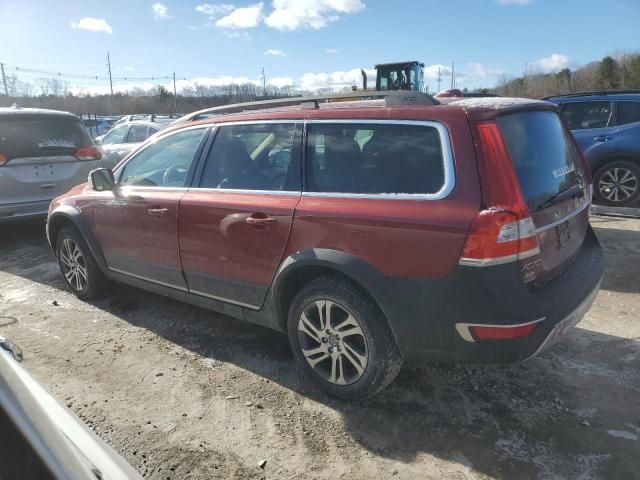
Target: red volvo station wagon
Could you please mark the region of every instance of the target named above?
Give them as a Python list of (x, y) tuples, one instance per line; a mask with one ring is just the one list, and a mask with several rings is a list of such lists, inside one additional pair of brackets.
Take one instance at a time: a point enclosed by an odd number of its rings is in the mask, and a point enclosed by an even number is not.
[(88, 184), (80, 185), (51, 203), (46, 231), (68, 287), (82, 300), (101, 294), (110, 280), (125, 283), (288, 333), (292, 351), (302, 367), (325, 392), (346, 399), (371, 397), (393, 381), (406, 358), (443, 362), (504, 363), (529, 359), (579, 322), (594, 301), (603, 273), (603, 252), (588, 222), (593, 183), (586, 163), (559, 117), (557, 107), (547, 102), (501, 98), (467, 99), (446, 106), (421, 93), (390, 94), (382, 100), (319, 101), (300, 98), (299, 105), (259, 104), (203, 112), (204, 120), (182, 122), (151, 138), (114, 168), (93, 170)]

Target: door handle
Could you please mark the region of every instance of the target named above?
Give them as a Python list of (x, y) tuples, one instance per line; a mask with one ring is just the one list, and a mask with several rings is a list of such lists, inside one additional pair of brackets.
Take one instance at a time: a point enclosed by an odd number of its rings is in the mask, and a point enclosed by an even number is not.
[(595, 142), (602, 143), (606, 142), (612, 139), (608, 136), (596, 136), (594, 139)]
[(148, 209), (148, 214), (155, 216), (161, 216), (169, 210), (166, 208), (150, 208), (152, 209)]
[(247, 224), (258, 227), (265, 227), (276, 223), (276, 219), (268, 216), (264, 216), (260, 215), (261, 216), (251, 216), (246, 218), (245, 221)]

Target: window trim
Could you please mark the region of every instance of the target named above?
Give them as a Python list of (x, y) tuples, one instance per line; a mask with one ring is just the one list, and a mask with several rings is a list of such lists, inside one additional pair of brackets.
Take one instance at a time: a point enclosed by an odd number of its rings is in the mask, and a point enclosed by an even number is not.
[[(312, 119), (305, 121), (305, 126), (303, 152), (305, 152), (303, 159), (303, 197), (350, 198), (361, 199), (390, 200), (441, 200), (447, 198), (455, 188), (456, 180), (454, 160), (449, 130), (443, 123), (436, 121), (406, 120), (350, 119)], [(434, 193), (416, 194), (402, 194), (384, 193), (370, 194), (335, 192), (314, 192), (306, 191), (306, 184), (307, 160), (306, 156), (308, 137), (308, 127), (312, 124), (345, 124), (368, 125), (400, 125), (430, 127), (437, 129), (440, 139), (444, 172), (444, 181), (440, 190)]]
[[(199, 186), (206, 163), (208, 155), (215, 142), (219, 129), (228, 126), (235, 126), (263, 124), (291, 124), (295, 126), (294, 137), (294, 141), (299, 143), (298, 148), (302, 148), (299, 154), (300, 158), (297, 162), (292, 158), (290, 162), (290, 168), (293, 167), (299, 170), (304, 162), (304, 145), (300, 143), (305, 130), (305, 123), (303, 119), (277, 120), (256, 120), (244, 121), (222, 122), (207, 126), (211, 127), (210, 140), (202, 154), (197, 170), (192, 179), (190, 188), (195, 191), (202, 192), (210, 192), (240, 194), (273, 195), (300, 196), (302, 192), (302, 185), (300, 184), (298, 190), (263, 190), (241, 189), (213, 188)], [(298, 134), (299, 127), (302, 131)]]

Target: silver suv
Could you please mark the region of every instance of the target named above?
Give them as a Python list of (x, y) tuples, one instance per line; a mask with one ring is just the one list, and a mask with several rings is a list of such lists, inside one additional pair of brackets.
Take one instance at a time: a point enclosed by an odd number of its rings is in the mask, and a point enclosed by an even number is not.
[(96, 147), (78, 117), (68, 112), (14, 107), (8, 108), (0, 108), (0, 221), (31, 217), (46, 216), (50, 201), (78, 184), (86, 182), (88, 175), (91, 170), (102, 166), (100, 150)]

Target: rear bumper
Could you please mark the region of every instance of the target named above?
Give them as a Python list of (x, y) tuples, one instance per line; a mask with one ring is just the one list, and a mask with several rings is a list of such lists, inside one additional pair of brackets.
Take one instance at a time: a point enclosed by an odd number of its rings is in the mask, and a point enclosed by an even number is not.
[(7, 222), (16, 220), (38, 218), (43, 218), (47, 216), (48, 210), (51, 200), (46, 200), (42, 201), (17, 203), (13, 204), (0, 204), (0, 222)]
[[(531, 291), (521, 280), (518, 263), (483, 268), (459, 266), (451, 275), (443, 279), (393, 279), (404, 303), (403, 314), (389, 318), (400, 348), (405, 357), (442, 362), (469, 363), (513, 363), (534, 356), (576, 325), (588, 311), (598, 291), (603, 273), (604, 261), (602, 249), (590, 226), (585, 240), (576, 259), (563, 274), (538, 291)], [(537, 327), (531, 334), (523, 338), (510, 340), (477, 341), (460, 333), (460, 325), (469, 324), (492, 326), (513, 326), (527, 324), (537, 321)]]

